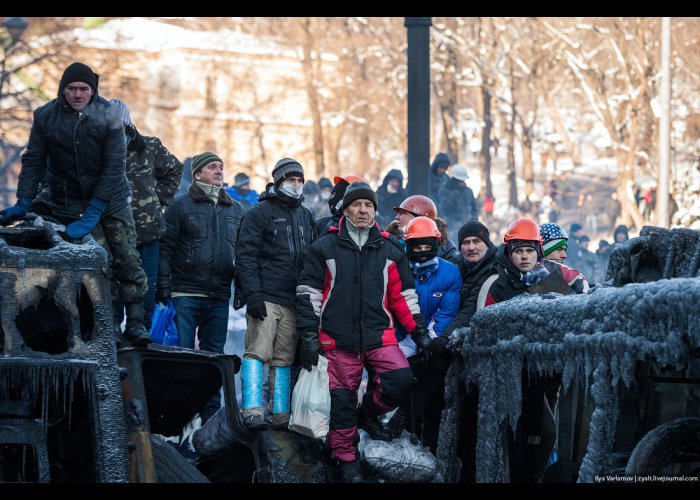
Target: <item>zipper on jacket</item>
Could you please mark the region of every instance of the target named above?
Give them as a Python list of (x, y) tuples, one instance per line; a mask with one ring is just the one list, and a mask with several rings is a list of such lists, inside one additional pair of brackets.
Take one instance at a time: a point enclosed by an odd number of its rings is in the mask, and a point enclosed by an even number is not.
[(291, 257), (290, 261), (294, 264), (296, 259), (296, 255), (294, 243), (293, 239), (292, 228), (290, 225), (287, 225), (287, 232), (288, 244), (291, 256)]
[(301, 263), (303, 266), (303, 257), (305, 253), (305, 246), (306, 248), (305, 242), (303, 226), (303, 224), (299, 224), (300, 242), (301, 240), (300, 247), (300, 251), (299, 255)]
[[(78, 112), (78, 120), (74, 128), (73, 135), (73, 141), (74, 151), (76, 163), (76, 174), (78, 178), (79, 183), (81, 187), (82, 197), (83, 202), (90, 201), (85, 199), (84, 186), (82, 181), (82, 177), (80, 173), (80, 165), (81, 163), (78, 154), (78, 149), (76, 145), (77, 133), (78, 128), (83, 119), (86, 113), (82, 112)], [(84, 143), (82, 146), (85, 147)]]

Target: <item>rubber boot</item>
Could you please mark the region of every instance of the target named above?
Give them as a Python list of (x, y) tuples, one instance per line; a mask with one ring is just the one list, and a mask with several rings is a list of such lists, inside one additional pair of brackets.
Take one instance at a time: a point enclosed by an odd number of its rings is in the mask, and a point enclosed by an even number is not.
[(152, 339), (149, 334), (144, 325), (144, 304), (142, 300), (141, 302), (131, 303), (125, 303), (126, 315), (126, 322), (125, 337), (135, 346), (142, 347), (152, 342)]
[(263, 362), (257, 359), (243, 357), (241, 374), (242, 390), (242, 412), (244, 419), (244, 423), (248, 429), (255, 431), (260, 431), (267, 430), (267, 424), (264, 419), (264, 412), (262, 406), (262, 396)]
[(272, 390), (271, 413), (270, 422), (273, 429), (280, 430), (288, 428), (290, 413), (290, 366), (278, 366), (269, 368), (269, 382)]

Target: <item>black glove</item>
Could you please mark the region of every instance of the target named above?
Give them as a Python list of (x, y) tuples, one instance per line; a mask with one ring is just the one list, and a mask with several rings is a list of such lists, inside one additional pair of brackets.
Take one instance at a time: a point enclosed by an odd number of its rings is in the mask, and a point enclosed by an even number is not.
[(436, 358), (438, 356), (445, 350), (450, 338), (448, 335), (443, 334), (444, 335), (431, 339), (428, 349)]
[(165, 305), (171, 298), (172, 291), (169, 287), (157, 286), (156, 289), (156, 302), (161, 303)]
[(411, 333), (412, 338), (415, 344), (422, 350), (424, 357), (425, 361), (430, 361), (432, 357), (432, 352), (429, 348), (431, 343), (430, 335), (427, 329), (419, 324), (414, 329)]
[(316, 366), (318, 364), (319, 356), (321, 349), (318, 339), (318, 333), (313, 331), (312, 331), (302, 333), (300, 338), (301, 344), (300, 362), (303, 368), (310, 371), (312, 370), (312, 366)]
[(258, 301), (248, 302), (246, 311), (248, 315), (252, 317), (261, 321), (267, 316), (266, 308), (265, 304), (263, 300), (256, 300)]

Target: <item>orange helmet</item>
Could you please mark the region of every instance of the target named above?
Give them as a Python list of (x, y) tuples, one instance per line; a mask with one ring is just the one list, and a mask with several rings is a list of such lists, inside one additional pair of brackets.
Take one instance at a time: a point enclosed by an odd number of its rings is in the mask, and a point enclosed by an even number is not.
[(404, 231), (405, 235), (403, 240), (408, 240), (418, 238), (436, 237), (439, 241), (441, 239), (441, 235), (434, 220), (424, 216), (419, 216), (409, 221)]
[(345, 181), (349, 184), (359, 181), (368, 183), (368, 181), (362, 177), (358, 175), (354, 174), (346, 174), (348, 175), (340, 176), (335, 176), (334, 179), (334, 185), (339, 183), (339, 182), (344, 180)]
[(504, 242), (508, 242), (512, 240), (521, 240), (536, 241), (541, 244), (542, 243), (542, 239), (539, 227), (537, 223), (530, 219), (524, 218), (518, 218), (509, 225), (504, 237)]
[(399, 207), (392, 208), (397, 212), (401, 210), (408, 212), (415, 217), (421, 216), (425, 216), (431, 219), (435, 219), (438, 213), (436, 205), (429, 197), (422, 195), (413, 195), (408, 197), (401, 203)]

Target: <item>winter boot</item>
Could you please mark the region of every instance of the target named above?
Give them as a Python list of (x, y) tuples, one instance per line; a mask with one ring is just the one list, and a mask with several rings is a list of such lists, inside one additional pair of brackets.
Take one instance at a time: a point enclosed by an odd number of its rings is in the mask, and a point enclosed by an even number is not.
[(371, 414), (365, 405), (361, 404), (358, 409), (358, 426), (367, 432), (372, 439), (384, 441), (392, 441), (393, 437), (392, 433), (385, 427), (381, 423), (376, 415)]
[(340, 472), (340, 478), (343, 483), (364, 483), (364, 477), (362, 473), (361, 468), (356, 460), (351, 462), (340, 462), (339, 466)]
[(133, 346), (142, 347), (152, 342), (152, 339), (149, 334), (144, 325), (144, 304), (142, 300), (141, 302), (129, 303), (125, 303), (127, 323), (126, 324), (125, 337), (130, 341)]
[(290, 413), (290, 366), (278, 366), (269, 368), (269, 383), (272, 390), (272, 401), (270, 402), (271, 412), (270, 422), (273, 429), (277, 430), (288, 429)]
[(402, 435), (404, 430), (407, 429), (409, 422), (407, 417), (400, 407), (398, 408), (392, 417), (389, 421), (387, 425), (388, 430), (392, 434), (393, 438), (398, 438)]
[(242, 412), (244, 419), (244, 423), (248, 429), (255, 431), (262, 431), (267, 430), (268, 426), (264, 418), (264, 414), (262, 406), (262, 390), (263, 368), (263, 362), (257, 359), (244, 357), (242, 364), (241, 378), (242, 384)]

